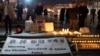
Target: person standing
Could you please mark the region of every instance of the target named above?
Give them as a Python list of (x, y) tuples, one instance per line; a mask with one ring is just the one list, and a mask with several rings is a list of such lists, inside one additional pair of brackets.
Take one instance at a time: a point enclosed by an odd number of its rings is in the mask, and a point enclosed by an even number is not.
[(21, 2), (18, 2), (18, 4), (16, 8), (17, 10), (17, 18), (19, 21), (22, 20), (23, 8), (23, 6)]
[(48, 17), (48, 11), (45, 7), (44, 12), (44, 18), (47, 19)]
[(96, 13), (96, 9), (91, 9), (90, 12), (90, 19), (91, 17), (90, 24), (92, 24), (93, 23), (94, 25), (95, 15), (96, 17), (95, 11)]
[(74, 1), (70, 4), (72, 4), (72, 8), (69, 8), (68, 11), (68, 15), (70, 23), (70, 29), (73, 30), (77, 30), (78, 28), (78, 24), (77, 26), (78, 22), (78, 16), (77, 18), (78, 13), (78, 9), (77, 5), (75, 1)]
[(69, 17), (68, 10), (70, 9), (66, 8), (66, 23), (69, 24)]
[(42, 18), (43, 7), (44, 6), (40, 3), (39, 2), (35, 9), (36, 18), (37, 17)]
[(4, 8), (4, 4), (2, 0), (0, 3), (0, 22), (2, 22), (2, 18), (4, 13), (3, 14)]
[(64, 21), (65, 12), (65, 8), (62, 8), (60, 11), (60, 21), (62, 25)]
[(12, 20), (10, 20), (16, 18), (14, 12), (13, 7), (9, 4), (9, 0), (7, 0), (3, 3), (5, 3), (4, 11), (4, 15), (5, 19), (4, 18), (5, 23), (5, 27), (6, 33), (4, 34), (8, 35), (6, 34), (11, 34), (12, 26), (11, 28), (12, 22)]
[(58, 19), (58, 10), (57, 6), (54, 6), (53, 11), (54, 9), (54, 18), (57, 19)]
[(26, 19), (28, 9), (26, 5), (25, 5), (23, 9), (23, 16), (22, 16), (25, 21)]
[(35, 22), (35, 15), (34, 8), (32, 6), (28, 5), (27, 6), (28, 9), (27, 13), (26, 20), (29, 20), (30, 16), (31, 16), (33, 22)]
[(82, 27), (86, 26), (85, 25), (85, 20), (89, 11), (87, 7), (85, 2), (81, 2), (81, 5), (79, 7), (79, 28)]
[(97, 13), (98, 15), (98, 22), (97, 29), (100, 29), (100, 8)]

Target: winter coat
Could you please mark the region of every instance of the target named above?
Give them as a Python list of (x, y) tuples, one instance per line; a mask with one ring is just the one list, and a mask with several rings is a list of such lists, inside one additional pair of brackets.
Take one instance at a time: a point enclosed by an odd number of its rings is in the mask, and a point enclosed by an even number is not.
[(87, 15), (89, 11), (87, 7), (85, 6), (80, 6), (79, 9), (79, 14), (85, 16)]
[(2, 3), (0, 3), (0, 14), (4, 15), (4, 4)]
[(68, 11), (69, 19), (73, 19), (77, 20), (78, 10), (77, 6), (76, 8), (69, 8)]
[[(8, 14), (10, 18), (11, 19), (15, 19), (16, 17), (14, 9), (10, 4), (7, 4)], [(5, 6), (6, 6), (6, 5), (5, 4)]]

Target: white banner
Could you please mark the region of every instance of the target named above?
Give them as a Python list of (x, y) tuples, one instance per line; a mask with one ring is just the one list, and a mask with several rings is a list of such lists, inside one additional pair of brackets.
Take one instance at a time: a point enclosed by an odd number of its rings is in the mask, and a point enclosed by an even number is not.
[(67, 38), (61, 37), (49, 38), (35, 39), (26, 39), (14, 38), (8, 37), (1, 52), (1, 54), (34, 54), (32, 55), (39, 54), (58, 54), (71, 53), (68, 43), (66, 39)]

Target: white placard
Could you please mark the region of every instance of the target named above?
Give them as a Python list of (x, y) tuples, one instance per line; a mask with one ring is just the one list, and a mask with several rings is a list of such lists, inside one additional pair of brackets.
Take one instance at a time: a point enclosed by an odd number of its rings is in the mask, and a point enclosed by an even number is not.
[(8, 37), (5, 43), (1, 52), (1, 54), (34, 54), (32, 55), (39, 54), (58, 54), (71, 53), (68, 43), (66, 39), (67, 38), (61, 37), (49, 38), (35, 39), (26, 39), (14, 38)]
[(31, 26), (33, 22), (32, 20), (26, 20), (25, 23), (25, 31), (30, 32)]

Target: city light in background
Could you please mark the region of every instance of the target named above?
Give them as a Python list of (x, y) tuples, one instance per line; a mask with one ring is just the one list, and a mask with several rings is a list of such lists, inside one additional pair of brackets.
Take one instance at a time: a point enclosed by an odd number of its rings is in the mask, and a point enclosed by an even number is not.
[(6, 0), (1, 0), (4, 2)]
[(28, 3), (32, 2), (32, 0), (25, 0), (26, 3)]
[(24, 3), (27, 4), (31, 5), (35, 3), (35, 0), (23, 0)]

